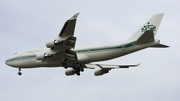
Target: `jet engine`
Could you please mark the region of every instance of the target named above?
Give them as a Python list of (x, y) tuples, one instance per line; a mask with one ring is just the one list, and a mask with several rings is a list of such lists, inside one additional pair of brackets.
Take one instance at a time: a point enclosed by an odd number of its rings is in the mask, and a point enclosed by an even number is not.
[(36, 57), (37, 60), (42, 60), (52, 57), (52, 54), (49, 54), (46, 53), (42, 54), (37, 54)]
[(74, 68), (71, 68), (65, 71), (66, 76), (70, 76), (75, 74), (75, 73), (73, 69)]
[(96, 76), (100, 76), (104, 74), (109, 73), (109, 70), (103, 69), (97, 69), (96, 71), (95, 69), (94, 75)]
[(49, 48), (53, 48), (57, 46), (58, 45), (63, 43), (63, 41), (59, 40), (52, 40), (54, 41), (49, 41), (46, 43), (46, 47)]

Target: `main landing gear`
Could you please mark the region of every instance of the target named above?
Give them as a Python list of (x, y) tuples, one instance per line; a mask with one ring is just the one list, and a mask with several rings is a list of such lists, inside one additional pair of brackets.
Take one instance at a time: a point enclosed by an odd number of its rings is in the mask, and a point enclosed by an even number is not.
[(83, 72), (84, 70), (83, 66), (81, 64), (75, 63), (74, 63), (73, 67), (72, 65), (73, 70), (76, 75), (80, 76), (80, 72)]
[[(74, 74), (78, 75), (79, 76), (80, 76), (80, 72), (83, 72), (84, 70), (84, 69), (83, 65), (77, 62), (75, 62), (72, 66)], [(62, 62), (62, 65), (66, 70), (68, 67), (66, 64), (67, 59), (66, 59)]]
[(67, 59), (66, 59), (62, 62), (62, 65), (66, 70), (68, 67), (66, 64)]
[(17, 73), (20, 77), (22, 75), (21, 70), (21, 68), (18, 68), (18, 73)]

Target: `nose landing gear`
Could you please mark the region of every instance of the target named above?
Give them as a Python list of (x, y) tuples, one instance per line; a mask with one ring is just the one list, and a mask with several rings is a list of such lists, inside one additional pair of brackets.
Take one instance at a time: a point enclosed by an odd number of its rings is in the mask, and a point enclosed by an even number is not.
[(22, 75), (21, 71), (21, 67), (20, 69), (19, 67), (17, 75), (18, 74), (20, 77)]

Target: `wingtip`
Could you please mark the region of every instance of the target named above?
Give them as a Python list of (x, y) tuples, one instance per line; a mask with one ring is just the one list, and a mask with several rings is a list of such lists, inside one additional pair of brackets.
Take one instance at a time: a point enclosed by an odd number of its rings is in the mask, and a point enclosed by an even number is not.
[(164, 13), (159, 13), (157, 14), (154, 15), (160, 16), (164, 16)]
[(77, 16), (81, 13), (79, 12), (74, 15), (78, 15)]
[(70, 20), (75, 19), (77, 18), (80, 13), (76, 13), (75, 15), (70, 18)]
[(80, 13), (79, 12), (75, 14), (74, 17), (78, 17), (78, 16)]
[(136, 65), (138, 66), (143, 62), (141, 62)]

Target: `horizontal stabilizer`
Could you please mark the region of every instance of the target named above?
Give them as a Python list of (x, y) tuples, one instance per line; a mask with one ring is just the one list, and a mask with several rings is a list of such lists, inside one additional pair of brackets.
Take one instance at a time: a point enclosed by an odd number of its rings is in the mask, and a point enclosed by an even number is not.
[(162, 44), (158, 43), (160, 44), (158, 44), (150, 47), (157, 48), (165, 48), (169, 47), (169, 46)]
[(139, 37), (135, 44), (137, 45), (151, 43), (149, 42), (154, 42), (154, 35), (153, 30), (149, 30), (147, 31)]

